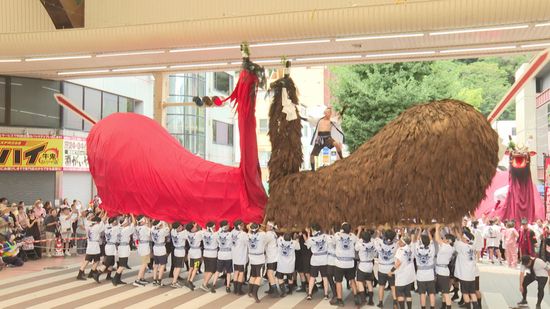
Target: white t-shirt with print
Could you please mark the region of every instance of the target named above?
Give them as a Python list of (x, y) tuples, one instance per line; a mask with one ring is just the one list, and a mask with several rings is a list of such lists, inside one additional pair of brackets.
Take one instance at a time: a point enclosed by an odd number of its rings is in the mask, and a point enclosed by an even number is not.
[(232, 260), (232, 256), (231, 251), (232, 249), (231, 234), (230, 232), (218, 231), (216, 237), (216, 238), (218, 245), (218, 257), (217, 255), (218, 260)]
[(243, 266), (247, 263), (248, 259), (248, 235), (243, 231), (235, 229), (231, 231), (232, 253), (232, 259), (234, 265), (243, 265)]
[(355, 246), (355, 250), (357, 251), (359, 259), (358, 269), (363, 272), (368, 273), (373, 273), (374, 260), (377, 255), (377, 251), (375, 245), (373, 241), (366, 242), (365, 243), (363, 239), (359, 239)]
[(116, 225), (107, 224), (107, 225), (104, 231), (105, 238), (106, 242), (105, 247), (105, 255), (110, 256), (115, 256), (117, 252), (117, 245), (116, 245), (118, 241), (120, 232), (120, 226)]
[(162, 256), (167, 254), (166, 247), (166, 239), (170, 232), (169, 228), (164, 226), (163, 226), (159, 228), (154, 226), (151, 230), (151, 238), (153, 241), (153, 254), (156, 256)]
[(409, 245), (404, 246), (399, 248), (398, 249), (395, 255), (395, 259), (400, 261), (400, 266), (395, 271), (395, 284), (397, 287), (409, 285), (415, 281), (415, 272), (413, 260), (413, 254), (411, 249)]
[(273, 231), (267, 231), (266, 234), (267, 240), (266, 249), (265, 254), (266, 252), (266, 263), (273, 263), (277, 262), (278, 256), (277, 236), (275, 232)]
[(207, 258), (217, 258), (218, 250), (218, 243), (216, 237), (217, 237), (216, 233), (210, 232), (206, 230), (203, 234), (203, 256)]
[(397, 249), (397, 245), (395, 242), (391, 242), (391, 244), (386, 244), (381, 238), (377, 238), (374, 242), (376, 248), (378, 252), (378, 272), (385, 274), (388, 274), (395, 265), (395, 256)]
[(435, 247), (433, 243), (431, 243), (426, 247), (422, 242), (418, 241), (411, 245), (414, 257), (416, 261), (417, 268), (416, 277), (417, 280), (423, 282), (431, 281), (435, 280)]
[(266, 261), (264, 251), (265, 253), (265, 248), (267, 241), (267, 236), (265, 232), (258, 232), (256, 233), (252, 233), (248, 234), (248, 248), (249, 260), (251, 265), (260, 265), (265, 264)]
[(334, 241), (336, 245), (336, 261), (335, 266), (342, 269), (354, 268), (355, 248), (355, 244), (357, 241), (357, 237), (353, 234), (348, 234), (341, 232), (339, 232), (334, 235)]
[(277, 269), (275, 270), (279, 273), (285, 274), (289, 274), (294, 273), (295, 269), (295, 251), (300, 250), (300, 246), (299, 242), (295, 240), (287, 241), (282, 237), (279, 237), (277, 241), (278, 247)]
[(189, 244), (190, 248), (188, 254), (188, 258), (193, 259), (200, 259), (202, 256), (200, 244), (203, 239), (204, 230), (199, 230), (201, 231), (193, 232), (187, 232), (185, 233), (187, 241)]
[(459, 279), (465, 281), (475, 281), (476, 263), (476, 256), (475, 251), (472, 245), (467, 244), (460, 240), (457, 240), (454, 245), (457, 255), (455, 267), (454, 276)]
[(452, 258), (455, 251), (451, 245), (444, 243), (438, 244), (438, 249), (436, 259), (436, 274), (442, 276), (450, 276), (449, 264)]
[(136, 236), (138, 242), (138, 246), (137, 250), (139, 256), (147, 256), (151, 254), (151, 229), (150, 227), (145, 225), (141, 225), (136, 227)]
[(120, 229), (118, 241), (119, 245), (118, 246), (118, 252), (119, 258), (124, 258), (129, 257), (130, 253), (130, 239), (135, 230), (135, 228), (134, 224), (131, 224), (125, 227), (121, 227)]
[(86, 254), (93, 255), (100, 254), (101, 250), (100, 249), (100, 240), (101, 234), (105, 228), (104, 222), (96, 223), (91, 221), (87, 227), (87, 239), (88, 239), (87, 243)]
[(324, 234), (316, 234), (318, 235), (312, 236), (305, 241), (305, 246), (311, 250), (312, 256), (311, 254), (310, 265), (313, 266), (322, 266), (327, 265), (328, 253), (328, 237)]
[(185, 257), (185, 253), (186, 231), (184, 230), (178, 232), (177, 229), (172, 229), (171, 232), (171, 236), (172, 242), (174, 246), (174, 256), (179, 257)]

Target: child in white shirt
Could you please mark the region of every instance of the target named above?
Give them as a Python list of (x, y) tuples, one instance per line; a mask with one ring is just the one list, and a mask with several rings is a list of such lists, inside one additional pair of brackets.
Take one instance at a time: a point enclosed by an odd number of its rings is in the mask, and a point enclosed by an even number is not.
[(286, 296), (287, 292), (287, 289), (285, 289), (284, 280), (285, 275), (288, 282), (288, 294), (292, 294), (293, 279), (293, 275), (295, 271), (295, 259), (296, 261), (295, 251), (300, 250), (300, 246), (297, 239), (292, 239), (291, 233), (285, 233), (285, 235), (278, 238), (277, 242), (278, 250), (277, 267), (277, 271), (276, 276), (278, 280), (280, 292), (279, 296), (282, 297)]

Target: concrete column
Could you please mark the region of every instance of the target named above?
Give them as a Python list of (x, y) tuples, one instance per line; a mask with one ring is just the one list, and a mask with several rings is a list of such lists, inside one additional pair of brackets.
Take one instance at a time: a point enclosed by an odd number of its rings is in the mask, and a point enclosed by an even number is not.
[(153, 118), (160, 124), (164, 127), (166, 127), (166, 112), (164, 108), (163, 109), (163, 104), (167, 99), (169, 95), (169, 77), (167, 73), (162, 72), (158, 72), (153, 74), (154, 78), (154, 83), (153, 106)]
[[(517, 144), (528, 146), (531, 151), (536, 151), (537, 147), (536, 140), (536, 83), (534, 78), (531, 78), (525, 85), (522, 90), (519, 91), (515, 99), (516, 103)], [(531, 174), (534, 182), (537, 183), (537, 157), (531, 157)], [(515, 72), (516, 79), (520, 78), (528, 66), (528, 64), (524, 64)], [(537, 154), (537, 156), (542, 156), (542, 154)]]

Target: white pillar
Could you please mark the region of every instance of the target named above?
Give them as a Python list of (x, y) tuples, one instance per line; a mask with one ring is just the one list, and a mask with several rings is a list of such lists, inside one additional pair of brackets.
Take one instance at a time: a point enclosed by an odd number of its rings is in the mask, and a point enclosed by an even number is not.
[[(515, 99), (516, 103), (517, 144), (519, 145), (527, 145), (531, 151), (536, 151), (537, 147), (536, 142), (536, 83), (534, 78), (531, 78), (525, 85), (522, 90), (519, 91)], [(537, 184), (537, 161), (536, 157), (531, 157), (531, 173), (533, 181)], [(515, 75), (516, 79), (520, 78), (528, 66), (528, 64), (524, 64), (517, 70)]]

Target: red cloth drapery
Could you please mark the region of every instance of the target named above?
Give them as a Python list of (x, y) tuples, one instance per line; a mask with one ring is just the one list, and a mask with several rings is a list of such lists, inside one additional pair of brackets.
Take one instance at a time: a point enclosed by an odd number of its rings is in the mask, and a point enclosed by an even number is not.
[(261, 222), (267, 198), (262, 183), (258, 160), (255, 115), (255, 96), (258, 79), (251, 73), (243, 69), (235, 90), (228, 99), (235, 102), (238, 114), (241, 154), (240, 166), (236, 168), (207, 161), (187, 151), (167, 131), (154, 121), (146, 117), (130, 113), (119, 113), (113, 114), (98, 122), (92, 129), (87, 139), (87, 148), (90, 171), (97, 186), (98, 192), (103, 202), (102, 206), (111, 215), (131, 213), (144, 215), (169, 222), (185, 222), (194, 221), (202, 224), (211, 220), (217, 222), (225, 219), (231, 221), (241, 219), (250, 222)]

